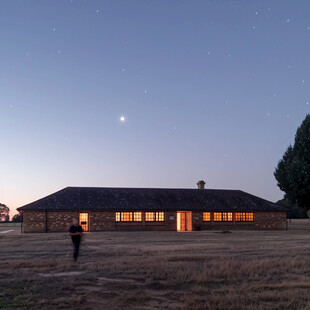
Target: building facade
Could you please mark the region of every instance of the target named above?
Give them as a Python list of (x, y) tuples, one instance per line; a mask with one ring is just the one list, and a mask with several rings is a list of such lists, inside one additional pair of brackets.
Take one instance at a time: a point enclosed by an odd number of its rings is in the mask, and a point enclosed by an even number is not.
[(197, 189), (163, 189), (141, 188), (96, 188), (68, 187), (60, 191), (19, 208), (18, 211), (23, 214), (23, 231), (27, 233), (48, 232), (62, 232), (67, 231), (72, 222), (73, 218), (77, 218), (85, 231), (93, 232), (101, 231), (192, 231), (214, 229), (286, 229), (286, 210), (281, 206), (239, 190), (226, 190), (204, 189), (204, 181), (199, 181)]

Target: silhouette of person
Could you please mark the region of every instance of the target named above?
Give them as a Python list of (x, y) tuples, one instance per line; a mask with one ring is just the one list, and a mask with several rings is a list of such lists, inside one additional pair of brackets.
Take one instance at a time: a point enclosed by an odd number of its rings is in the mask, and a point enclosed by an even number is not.
[(83, 229), (79, 224), (78, 219), (74, 218), (73, 219), (72, 225), (69, 230), (69, 234), (71, 237), (73, 245), (73, 254), (74, 262), (76, 262), (78, 257), (79, 249), (83, 233)]

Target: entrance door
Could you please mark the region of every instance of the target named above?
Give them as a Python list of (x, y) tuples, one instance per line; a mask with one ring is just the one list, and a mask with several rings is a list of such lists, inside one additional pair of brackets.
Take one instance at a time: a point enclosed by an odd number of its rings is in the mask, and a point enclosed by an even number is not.
[(85, 232), (88, 231), (89, 231), (89, 213), (80, 213), (79, 216), (79, 223), (81, 227), (82, 227)]
[(192, 229), (192, 216), (191, 212), (187, 211), (178, 211), (177, 214), (177, 231), (191, 231)]

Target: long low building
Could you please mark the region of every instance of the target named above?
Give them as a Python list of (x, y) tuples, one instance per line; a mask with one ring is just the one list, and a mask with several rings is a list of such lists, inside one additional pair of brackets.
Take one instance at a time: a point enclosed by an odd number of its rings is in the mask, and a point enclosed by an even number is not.
[(204, 189), (205, 181), (198, 181), (198, 189), (144, 188), (112, 188), (68, 187), (17, 209), (23, 214), (23, 229), (24, 233), (43, 232), (63, 232), (68, 230), (73, 218), (78, 218), (84, 230), (92, 232), (99, 231), (119, 231), (142, 230), (150, 231), (154, 230), (179, 231), (185, 231), (215, 229), (286, 229), (286, 210), (281, 206), (245, 192), (238, 190)]

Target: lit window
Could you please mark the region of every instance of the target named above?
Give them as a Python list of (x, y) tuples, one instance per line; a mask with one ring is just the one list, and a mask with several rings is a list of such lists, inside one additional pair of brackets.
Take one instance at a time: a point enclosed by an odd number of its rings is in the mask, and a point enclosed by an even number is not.
[(87, 213), (80, 213), (79, 216), (79, 221), (80, 225), (83, 229), (84, 231), (88, 231), (88, 220), (89, 214)]
[(156, 221), (164, 221), (164, 212), (156, 212)]
[(142, 212), (134, 212), (134, 221), (142, 221)]
[(232, 221), (232, 213), (230, 212), (223, 212), (223, 221)]
[(120, 212), (116, 212), (115, 217), (115, 219), (118, 223), (120, 220)]
[(246, 213), (246, 221), (253, 221), (254, 220), (254, 216), (253, 212), (249, 212), (251, 213)]
[(246, 221), (246, 213), (244, 212), (236, 212), (236, 221)]
[(203, 212), (203, 221), (211, 221), (211, 213), (209, 212)]
[(146, 212), (145, 215), (145, 221), (164, 221), (165, 219), (164, 212)]
[(220, 212), (214, 212), (214, 221), (222, 221), (222, 213)]
[(155, 213), (153, 212), (146, 212), (145, 215), (145, 221), (155, 221)]
[(121, 215), (121, 221), (132, 221), (132, 212), (122, 212)]

